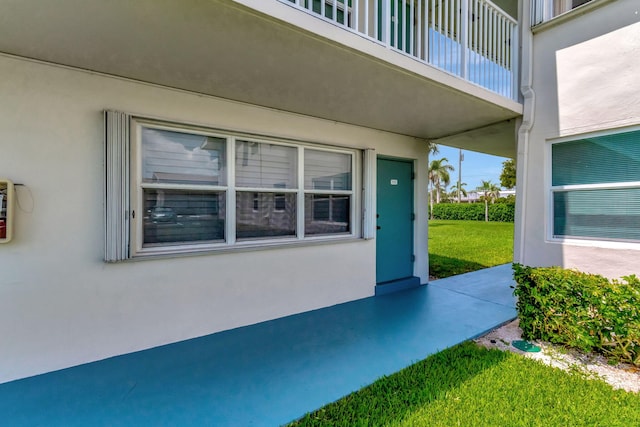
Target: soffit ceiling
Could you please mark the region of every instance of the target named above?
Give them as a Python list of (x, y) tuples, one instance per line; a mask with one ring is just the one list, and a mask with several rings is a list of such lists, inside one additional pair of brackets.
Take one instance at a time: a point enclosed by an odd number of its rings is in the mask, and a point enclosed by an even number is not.
[[(520, 115), (521, 107), (514, 103), (495, 103), (496, 96), (460, 80), (463, 90), (441, 83), (452, 79), (450, 75), (414, 61), (401, 54), (385, 52), (385, 60), (326, 38), (228, 0), (112, 0), (108, 1), (60, 0), (53, 2), (36, 2), (21, 0), (0, 0), (0, 52), (61, 64), (181, 89), (426, 139), (446, 137), (479, 128), (501, 129), (492, 133), (493, 144), (483, 145), (481, 138), (473, 142), (481, 151), (507, 156), (515, 154), (515, 131), (513, 119)], [(397, 65), (394, 54), (400, 62), (407, 61), (443, 78), (435, 80)], [(349, 37), (359, 37), (317, 19), (325, 34), (343, 33)], [(262, 0), (273, 2), (275, 8), (290, 8), (273, 0)], [(303, 19), (311, 19), (302, 12), (290, 11)], [(383, 48), (372, 41), (373, 50)], [(486, 92), (487, 97), (468, 94)]]

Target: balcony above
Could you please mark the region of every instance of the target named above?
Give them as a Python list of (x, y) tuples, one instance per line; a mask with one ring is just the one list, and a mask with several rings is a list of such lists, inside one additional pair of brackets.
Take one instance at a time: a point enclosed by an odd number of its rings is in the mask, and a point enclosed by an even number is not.
[[(272, 0), (187, 0), (175, 1), (139, 0), (58, 0), (33, 6), (32, 2), (0, 0), (0, 52), (253, 104), (425, 139), (447, 138), (454, 145), (463, 140), (466, 148), (511, 157), (515, 152), (515, 119), (522, 114), (522, 105), (514, 99), (518, 57), (509, 46), (517, 46), (515, 21), (485, 0), (400, 0), (378, 1), (348, 0), (345, 23), (345, 0), (306, 1)], [(474, 137), (455, 139), (460, 134)]]
[(284, 3), (288, 3), (348, 30), (380, 43), (389, 48), (436, 67), (512, 99), (518, 99), (516, 80), (517, 70), (518, 25), (517, 21), (488, 0), (392, 0), (388, 1), (372, 0), (278, 0)]

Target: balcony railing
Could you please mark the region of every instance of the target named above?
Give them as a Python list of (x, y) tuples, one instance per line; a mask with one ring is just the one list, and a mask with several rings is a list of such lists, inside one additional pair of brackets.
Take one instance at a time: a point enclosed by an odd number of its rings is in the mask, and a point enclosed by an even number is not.
[(383, 44), (389, 48), (405, 54), (509, 98), (517, 99), (518, 32), (517, 21), (488, 0), (279, 0), (361, 35)]

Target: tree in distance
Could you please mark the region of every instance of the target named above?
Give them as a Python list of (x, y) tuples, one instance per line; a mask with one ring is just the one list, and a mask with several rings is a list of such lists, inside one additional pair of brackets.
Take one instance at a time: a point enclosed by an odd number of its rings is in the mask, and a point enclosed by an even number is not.
[(500, 183), (503, 188), (510, 189), (514, 188), (516, 185), (516, 167), (514, 159), (508, 159), (502, 163), (503, 167), (500, 177)]

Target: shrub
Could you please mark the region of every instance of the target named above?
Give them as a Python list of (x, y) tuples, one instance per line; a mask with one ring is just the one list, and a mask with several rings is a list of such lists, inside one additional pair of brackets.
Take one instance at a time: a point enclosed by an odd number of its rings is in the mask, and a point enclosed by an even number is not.
[(584, 352), (599, 352), (614, 361), (630, 363), (640, 367), (640, 279), (634, 275), (624, 277), (619, 280), (609, 280), (604, 277), (556, 267), (544, 268), (535, 268), (514, 264), (514, 277), (517, 283), (515, 294), (518, 298), (517, 307), (524, 339), (537, 339), (578, 349)]
[(489, 221), (502, 222), (514, 222), (515, 212), (515, 203), (496, 203), (496, 204), (489, 205), (488, 215), (489, 213)]
[(484, 204), (475, 204), (442, 203), (433, 205), (433, 219), (450, 220), (473, 220), (477, 221), (484, 220)]
[[(485, 217), (484, 208), (484, 203), (441, 203), (433, 205), (433, 213), (434, 219), (447, 220), (459, 220), (484, 221)], [(497, 202), (493, 204), (489, 204), (489, 221), (502, 222), (513, 222), (515, 213), (515, 203), (506, 201), (504, 202)]]

